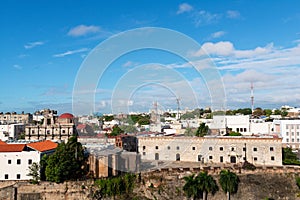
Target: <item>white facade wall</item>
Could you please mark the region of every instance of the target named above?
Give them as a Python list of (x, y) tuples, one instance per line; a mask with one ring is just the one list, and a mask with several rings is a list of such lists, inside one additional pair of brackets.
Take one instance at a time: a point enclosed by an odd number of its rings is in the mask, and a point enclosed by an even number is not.
[(0, 140), (4, 141), (17, 139), (18, 135), (25, 131), (25, 129), (24, 124), (7, 124), (5, 125), (0, 125)]
[(233, 131), (238, 132), (244, 135), (250, 135), (250, 124), (249, 119), (250, 121), (249, 115), (228, 115), (224, 116), (213, 116), (213, 118), (212, 122), (208, 124), (209, 128), (212, 129), (219, 129), (221, 134), (223, 134), (226, 132), (224, 132), (226, 127), (232, 130)]
[(267, 138), (245, 137), (234, 137), (226, 136), (224, 137), (206, 137), (202, 138), (196, 137), (144, 137), (138, 138), (138, 148), (142, 159), (147, 160), (181, 161), (208, 163), (214, 163), (218, 164), (223, 163), (242, 163), (246, 157), (248, 161), (256, 165), (282, 166), (282, 153), (281, 138)]
[[(32, 178), (33, 177), (28, 176), (30, 163), (37, 162), (37, 164), (40, 160), (40, 152), (36, 151), (24, 151), (20, 152), (1, 152), (0, 155), (0, 179), (1, 181), (6, 180), (28, 180)], [(20, 164), (18, 164), (18, 160), (20, 160)]]
[(282, 138), (282, 142), (284, 146), (289, 146), (295, 149), (299, 149), (300, 147), (300, 120), (275, 120), (273, 121), (274, 125), (274, 133), (280, 134), (280, 135)]
[(272, 134), (273, 132), (273, 123), (271, 122), (266, 122), (262, 121), (256, 122), (254, 121), (250, 123), (250, 134)]

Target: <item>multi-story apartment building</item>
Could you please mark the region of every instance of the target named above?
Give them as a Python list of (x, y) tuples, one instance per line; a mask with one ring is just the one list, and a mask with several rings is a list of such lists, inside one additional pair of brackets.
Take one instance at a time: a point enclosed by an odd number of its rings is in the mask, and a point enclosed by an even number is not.
[(256, 165), (261, 165), (278, 166), (282, 165), (282, 153), (281, 138), (265, 137), (243, 137), (223, 136), (215, 137), (138, 137), (138, 149), (142, 159), (147, 160), (179, 161), (195, 162), (216, 164), (227, 163), (240, 163), (246, 160)]
[(274, 132), (282, 137), (282, 143), (284, 147), (290, 147), (294, 149), (299, 149), (300, 147), (300, 120), (298, 119), (283, 119), (279, 120), (275, 120), (273, 121), (274, 125)]

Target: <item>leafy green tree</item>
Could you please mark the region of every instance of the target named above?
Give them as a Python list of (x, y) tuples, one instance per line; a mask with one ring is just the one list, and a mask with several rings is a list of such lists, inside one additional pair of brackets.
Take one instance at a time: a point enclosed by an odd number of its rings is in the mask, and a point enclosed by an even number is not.
[(196, 179), (196, 182), (200, 191), (202, 191), (203, 195), (203, 199), (206, 200), (207, 198), (208, 193), (211, 193), (213, 195), (218, 191), (218, 187), (216, 182), (212, 176), (207, 174), (207, 172), (200, 172), (195, 179)]
[(30, 167), (29, 165), (29, 174), (28, 172), (27, 176), (31, 176), (33, 178), (29, 181), (34, 184), (38, 184), (40, 180), (40, 165), (38, 163), (34, 162)]
[(103, 117), (104, 121), (110, 121), (114, 120), (114, 116), (112, 115), (106, 115), (104, 116)]
[(77, 142), (77, 138), (78, 137), (74, 136), (68, 139), (70, 140), (66, 143), (68, 144), (63, 143), (59, 144), (54, 154), (50, 155), (47, 161), (45, 170), (46, 180), (59, 183), (63, 182), (66, 180), (75, 180), (83, 176), (85, 172), (83, 169), (85, 159), (84, 154), (84, 150), (81, 143)]
[(229, 133), (228, 136), (242, 136), (242, 134), (241, 133), (232, 131), (232, 132)]
[(264, 111), (265, 115), (269, 117), (272, 113), (272, 110), (270, 109), (265, 109)]
[(183, 187), (183, 190), (188, 198), (190, 198), (194, 199), (200, 196), (199, 194), (200, 194), (198, 190), (198, 186), (196, 180), (195, 181), (195, 176), (194, 174), (189, 176), (184, 177), (185, 183)]
[(194, 136), (195, 134), (192, 128), (188, 127), (187, 127), (184, 133), (185, 135), (190, 136)]
[(124, 133), (124, 129), (123, 131), (118, 125), (114, 125), (112, 131), (113, 132), (109, 135), (114, 136), (116, 136), (121, 134)]
[(300, 162), (298, 158), (297, 157), (296, 153), (292, 152), (292, 149), (290, 148), (283, 148), (282, 152), (282, 156), (283, 164), (288, 165), (300, 165)]
[(195, 135), (199, 137), (205, 137), (203, 136), (207, 135), (209, 129), (207, 125), (205, 123), (201, 123), (197, 130)]
[(296, 177), (296, 183), (299, 189), (300, 189), (300, 177)]
[(131, 125), (121, 125), (120, 128), (122, 130), (126, 133), (133, 133), (137, 132), (137, 130), (135, 126)]
[(149, 125), (150, 123), (150, 119), (147, 117), (142, 117), (138, 120), (138, 124), (141, 126), (142, 125)]
[(227, 197), (228, 200), (230, 200), (230, 194), (236, 193), (238, 189), (239, 180), (238, 176), (234, 173), (229, 171), (230, 170), (222, 170), (220, 173), (220, 177), (219, 182), (221, 186), (223, 191), (226, 193)]
[(195, 115), (193, 113), (189, 112), (186, 113), (181, 116), (181, 119), (194, 119), (195, 117)]

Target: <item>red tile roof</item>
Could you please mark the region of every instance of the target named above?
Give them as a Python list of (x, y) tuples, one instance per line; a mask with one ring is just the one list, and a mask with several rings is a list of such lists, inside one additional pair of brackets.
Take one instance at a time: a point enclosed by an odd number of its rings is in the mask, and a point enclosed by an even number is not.
[(0, 145), (5, 145), (6, 143), (1, 140), (0, 141)]
[(24, 149), (26, 145), (24, 144), (1, 144), (0, 147), (0, 152), (22, 152)]
[(62, 118), (73, 119), (74, 117), (72, 114), (68, 113), (64, 113), (60, 115), (59, 118)]
[(86, 128), (86, 124), (78, 124), (77, 129), (85, 129)]
[(27, 146), (35, 150), (42, 152), (52, 150), (56, 148), (57, 148), (58, 144), (54, 142), (47, 140), (40, 142), (36, 142), (27, 144)]

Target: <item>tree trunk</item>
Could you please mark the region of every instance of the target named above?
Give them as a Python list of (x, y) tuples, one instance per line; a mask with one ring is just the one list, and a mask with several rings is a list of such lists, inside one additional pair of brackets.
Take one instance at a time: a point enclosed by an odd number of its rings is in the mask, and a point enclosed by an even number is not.
[(227, 192), (227, 200), (230, 200), (230, 192)]
[(205, 191), (203, 191), (203, 200), (207, 200), (207, 192)]

